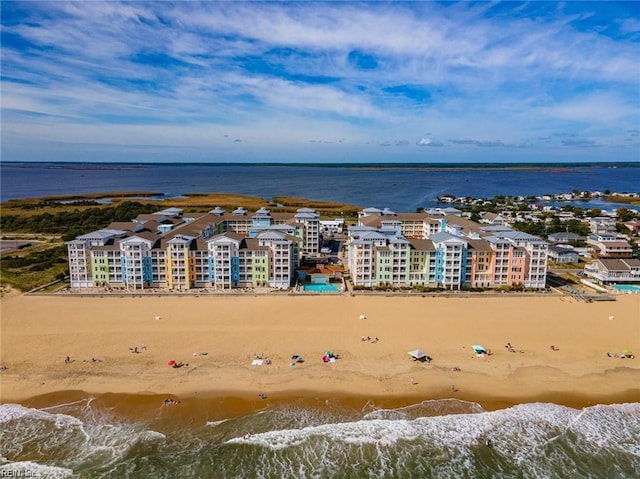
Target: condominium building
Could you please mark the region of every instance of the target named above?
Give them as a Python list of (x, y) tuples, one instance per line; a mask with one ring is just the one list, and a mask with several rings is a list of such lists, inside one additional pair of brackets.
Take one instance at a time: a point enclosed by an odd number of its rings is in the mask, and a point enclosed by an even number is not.
[(548, 244), (535, 236), (515, 231), (504, 225), (482, 225), (456, 215), (446, 214), (441, 211), (430, 213), (395, 213), (387, 209), (366, 208), (359, 213), (358, 225), (350, 228), (347, 246), (347, 258), (352, 280), (355, 286), (408, 286), (421, 285), (451, 289), (460, 289), (464, 287), (494, 287), (520, 285), (530, 288), (540, 289), (545, 287)]
[(272, 213), (264, 207), (253, 214), (241, 207), (228, 214), (218, 206), (207, 214), (192, 218), (183, 217), (181, 209), (172, 208), (149, 215), (141, 215), (130, 222), (113, 224), (108, 227), (76, 238), (68, 243), (71, 288), (111, 287), (138, 290), (150, 288), (165, 288), (175, 290), (187, 290), (193, 288), (209, 288), (222, 289), (265, 286), (276, 288), (288, 288), (294, 280), (294, 274), (303, 254), (317, 252), (320, 244), (319, 215), (315, 210), (305, 208), (293, 213)]
[(318, 254), (320, 247), (320, 222), (319, 215), (314, 209), (307, 208), (298, 209), (294, 217), (296, 221), (304, 226), (304, 239), (303, 254)]

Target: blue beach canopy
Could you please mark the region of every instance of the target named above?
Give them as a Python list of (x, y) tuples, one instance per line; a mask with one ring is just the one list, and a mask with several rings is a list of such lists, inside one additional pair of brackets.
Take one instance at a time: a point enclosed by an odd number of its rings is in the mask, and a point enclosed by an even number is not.
[(486, 352), (486, 348), (480, 345), (473, 345), (472, 348), (476, 353), (482, 353)]

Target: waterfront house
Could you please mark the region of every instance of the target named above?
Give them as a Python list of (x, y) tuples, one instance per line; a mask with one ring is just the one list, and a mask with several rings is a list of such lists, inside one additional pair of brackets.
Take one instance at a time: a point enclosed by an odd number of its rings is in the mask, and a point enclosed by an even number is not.
[(634, 259), (599, 259), (585, 266), (584, 271), (585, 275), (603, 284), (620, 283), (640, 283), (640, 260)]

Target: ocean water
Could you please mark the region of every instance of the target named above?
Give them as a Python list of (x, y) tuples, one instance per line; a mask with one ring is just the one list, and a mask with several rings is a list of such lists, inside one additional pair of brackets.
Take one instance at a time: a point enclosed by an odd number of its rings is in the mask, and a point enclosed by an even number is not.
[[(153, 191), (169, 197), (191, 193), (237, 193), (270, 199), (276, 196), (291, 196), (321, 201), (335, 201), (363, 207), (388, 207), (397, 211), (414, 211), (419, 207), (437, 207), (436, 197), (446, 194), (484, 198), (499, 195), (512, 195), (535, 196), (568, 192), (576, 189), (583, 191), (640, 192), (640, 163), (613, 165), (541, 166), (524, 168), (520, 167), (468, 165), (443, 166), (431, 165), (365, 165), (353, 166), (335, 165), (327, 166), (219, 164), (80, 164), (58, 163), (15, 163), (1, 162), (0, 167), (0, 199), (3, 203), (9, 199), (122, 191)], [(602, 209), (602, 203), (593, 206)]]
[[(0, 475), (6, 477), (77, 478), (459, 478), (637, 478), (640, 470), (640, 403), (601, 405), (578, 409), (545, 403), (524, 404), (488, 413), (477, 404), (452, 399), (428, 401), (397, 409), (356, 408), (329, 403), (321, 407), (292, 403), (270, 406), (256, 412), (217, 420), (186, 421), (159, 408), (157, 417), (137, 421), (125, 420), (106, 410), (93, 407), (91, 399), (46, 409), (35, 409), (13, 404), (0, 405)], [(178, 411), (181, 405), (165, 406)]]

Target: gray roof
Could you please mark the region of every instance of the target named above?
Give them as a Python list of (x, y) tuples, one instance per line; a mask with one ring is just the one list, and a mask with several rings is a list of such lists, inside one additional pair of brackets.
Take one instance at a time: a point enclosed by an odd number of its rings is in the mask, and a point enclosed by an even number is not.
[(378, 240), (382, 240), (387, 241), (388, 237), (385, 235), (377, 231), (370, 231), (360, 234), (356, 239), (354, 236), (353, 243), (356, 244), (360, 244), (372, 242)]
[(578, 254), (577, 251), (572, 248), (568, 248), (552, 245), (550, 246), (549, 247), (549, 251), (553, 251), (557, 254)]
[(554, 233), (547, 235), (550, 240), (562, 239), (571, 240), (577, 240), (583, 238), (579, 235), (574, 233), (568, 232), (556, 232), (558, 233)]
[(450, 242), (461, 243), (467, 244), (467, 240), (457, 236), (451, 234), (446, 232), (440, 232), (429, 236), (429, 239), (435, 243), (439, 243), (442, 242), (446, 243)]
[(377, 228), (370, 226), (351, 226), (350, 225), (349, 230), (351, 234), (355, 234), (373, 231), (377, 231)]
[(155, 241), (155, 239), (146, 238), (139, 235), (134, 235), (120, 240), (120, 244), (130, 243), (134, 244), (139, 243), (150, 243), (152, 246)]
[(380, 213), (383, 211), (374, 207), (370, 207), (362, 210), (365, 214), (375, 214)]
[(541, 238), (527, 233), (518, 231), (511, 230), (509, 231), (500, 231), (498, 235), (505, 238), (514, 240), (518, 240), (538, 242), (545, 242)]
[(444, 207), (446, 208), (442, 208), (441, 211), (446, 214), (451, 214), (455, 215), (462, 212), (461, 210), (451, 207)]
[(484, 232), (505, 232), (514, 231), (509, 226), (503, 225), (490, 225), (486, 226), (480, 226), (480, 230)]
[(311, 213), (312, 212), (300, 212), (296, 213), (295, 218), (296, 220), (301, 219), (317, 219), (319, 218), (319, 214), (315, 212)]
[(196, 238), (191, 236), (183, 235), (177, 235), (167, 241), (167, 244), (179, 244), (181, 243), (186, 244), (190, 243)]
[(181, 215), (183, 212), (183, 210), (179, 208), (174, 207), (170, 207), (155, 213), (154, 214), (158, 215), (177, 216)]
[(257, 238), (265, 240), (277, 240), (288, 239), (286, 234), (283, 233), (279, 231), (269, 230), (265, 230), (265, 231), (258, 233)]
[(402, 236), (395, 236), (391, 238), (390, 238), (389, 242), (392, 244), (410, 244), (409, 240), (408, 240)]
[(509, 244), (509, 241), (503, 238), (500, 238), (496, 236), (487, 236), (483, 238), (483, 239), (493, 244)]
[(265, 228), (265, 230), (273, 230), (278, 231), (287, 232), (295, 231), (296, 227), (294, 225), (288, 224), (272, 224)]
[(116, 236), (120, 236), (124, 235), (127, 231), (112, 229), (105, 228), (87, 234), (78, 236), (76, 239), (80, 240), (101, 239), (105, 239), (110, 238)]

